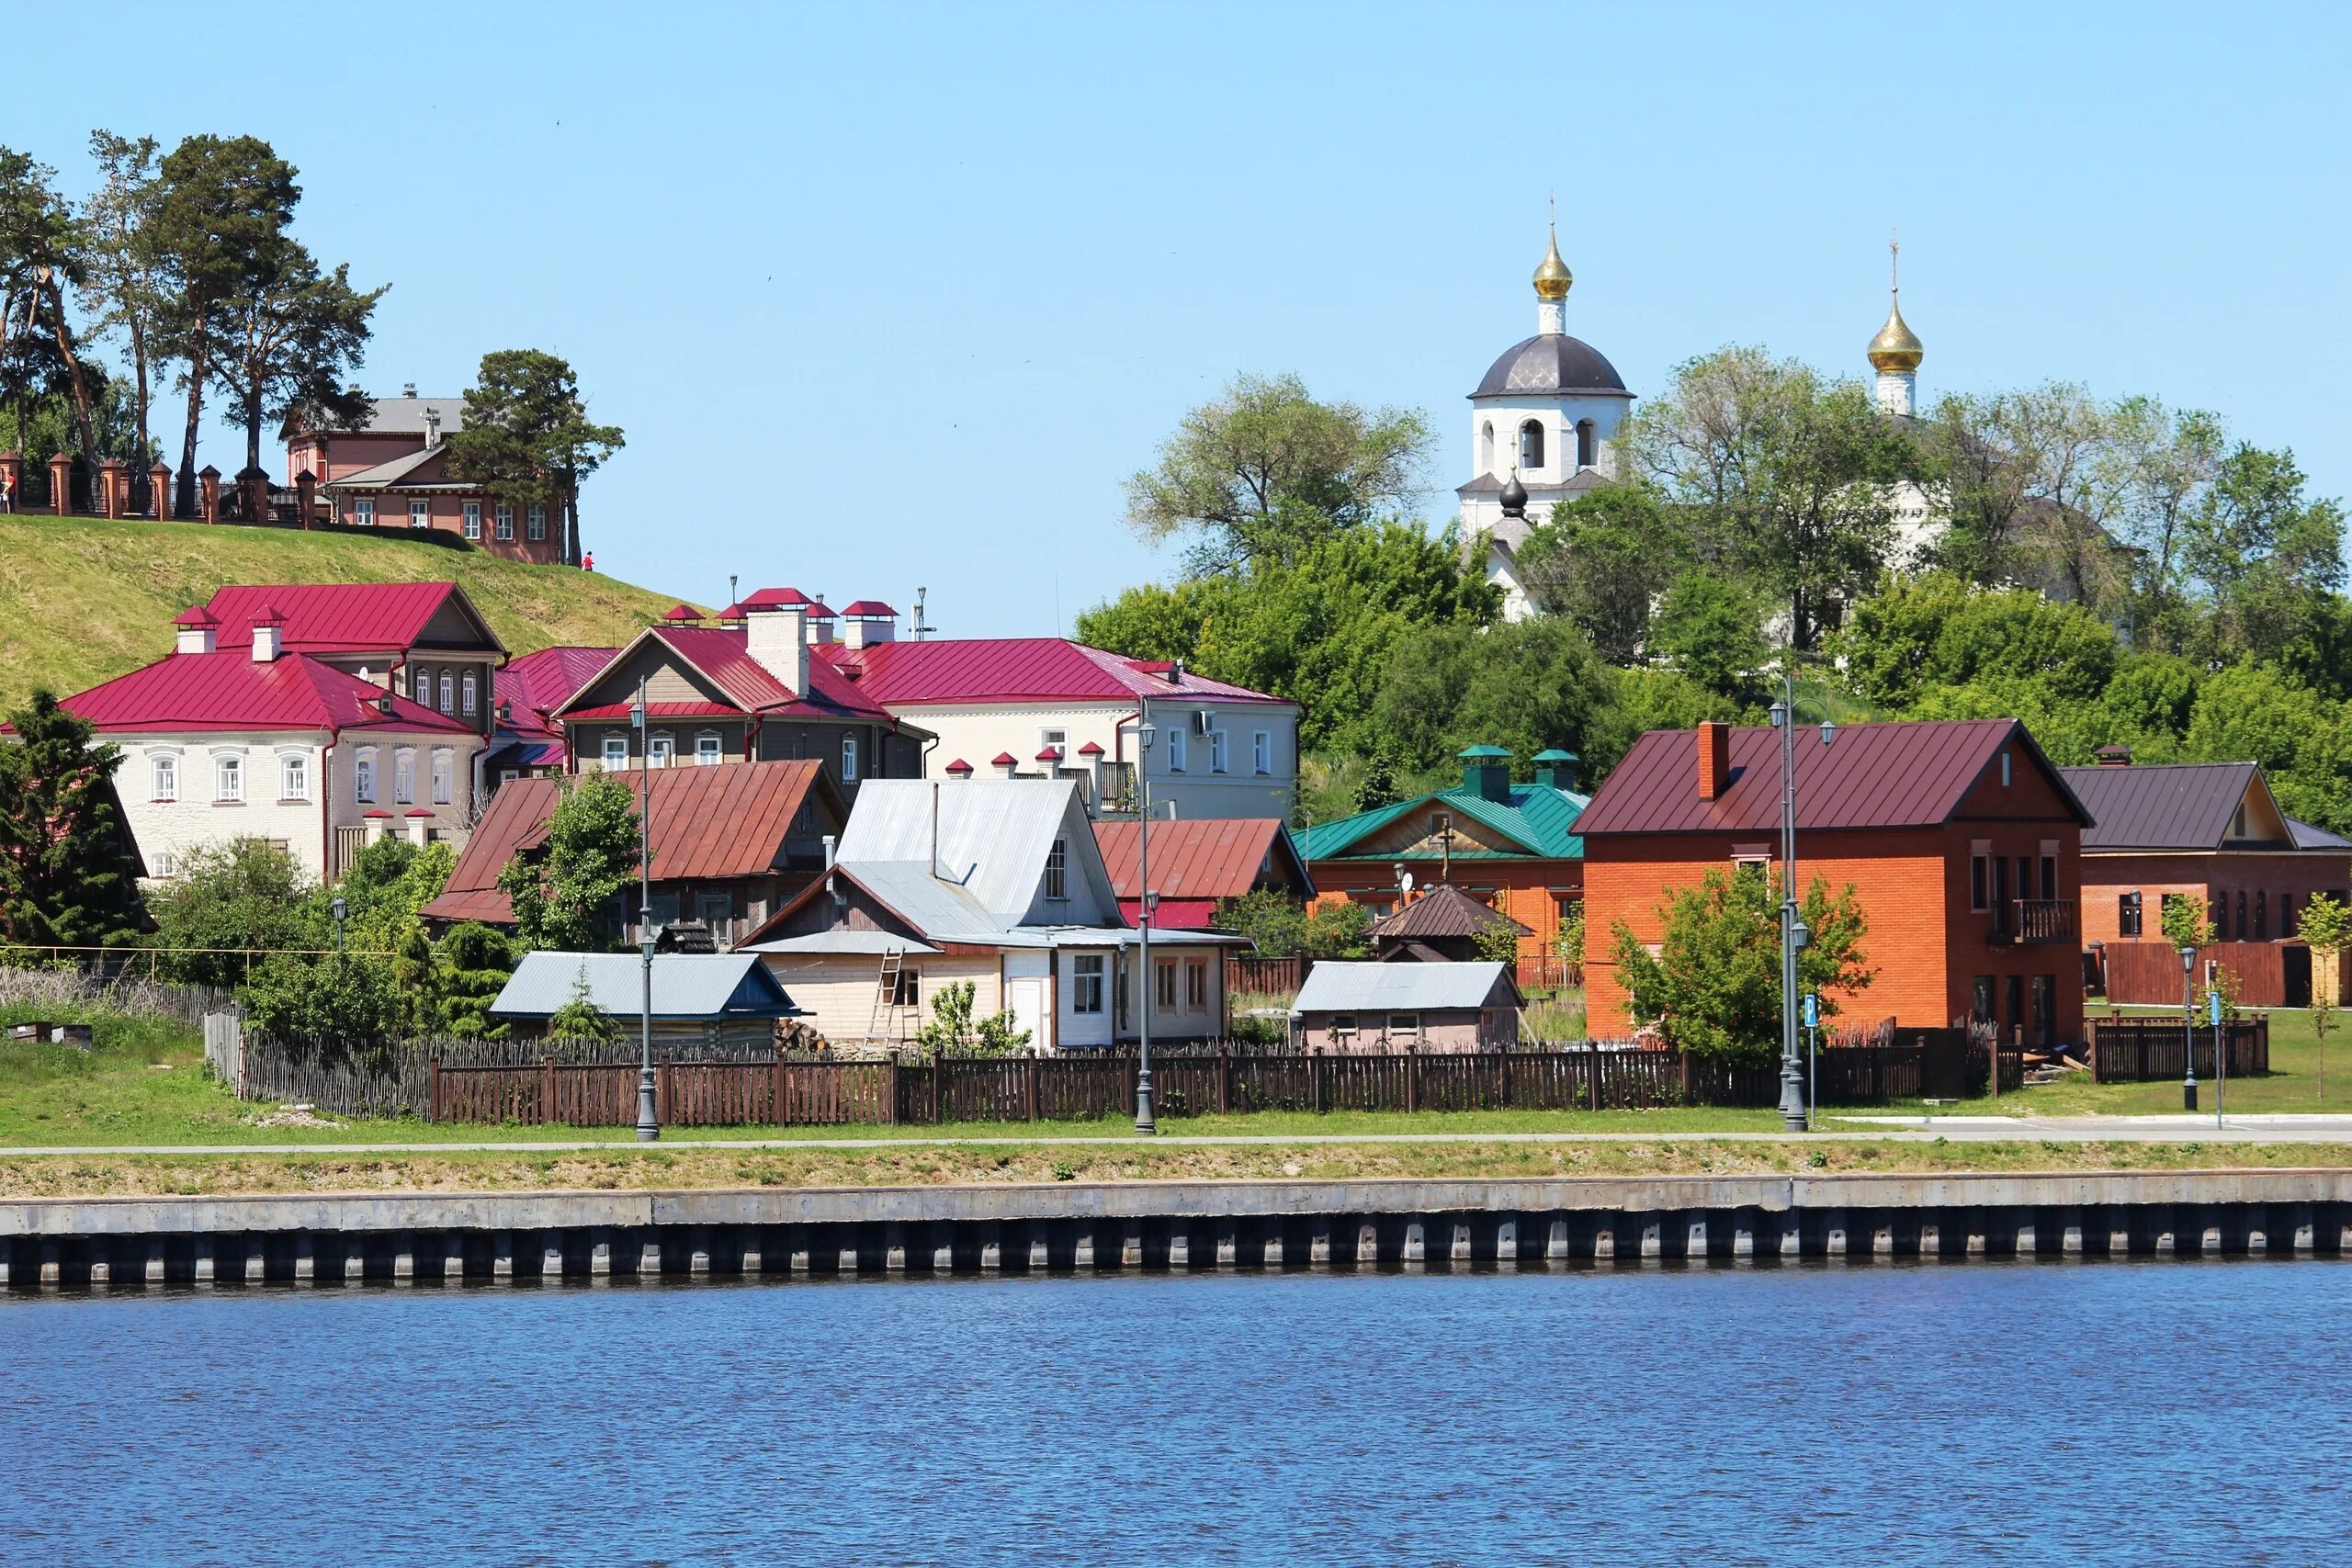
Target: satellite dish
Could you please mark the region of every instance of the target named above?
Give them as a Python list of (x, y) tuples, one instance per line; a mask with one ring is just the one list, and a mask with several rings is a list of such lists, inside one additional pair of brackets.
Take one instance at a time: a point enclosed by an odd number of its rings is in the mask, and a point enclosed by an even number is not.
[(1400, 891), (1408, 897), (1414, 887), (1414, 878), (1411, 872), (1408, 871), (1403, 873), (1400, 878)]

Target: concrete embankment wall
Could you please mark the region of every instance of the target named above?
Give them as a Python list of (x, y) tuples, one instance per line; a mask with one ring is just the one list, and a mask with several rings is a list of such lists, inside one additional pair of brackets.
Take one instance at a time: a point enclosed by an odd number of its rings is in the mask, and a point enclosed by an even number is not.
[(1527, 1266), (1666, 1259), (1697, 1262), (1892, 1258), (2352, 1255), (2352, 1170), (2272, 1169), (2162, 1173), (1244, 1182), (514, 1194), (56, 1199), (0, 1201), (0, 1289), (120, 1288), (182, 1283), (524, 1280), (616, 1275), (814, 1275)]

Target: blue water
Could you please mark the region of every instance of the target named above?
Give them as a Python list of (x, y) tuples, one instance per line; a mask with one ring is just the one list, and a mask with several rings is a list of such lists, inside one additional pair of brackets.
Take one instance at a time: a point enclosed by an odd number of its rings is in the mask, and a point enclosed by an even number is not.
[(1937, 1266), (1360, 1277), (1344, 1275), (473, 1289), (265, 1290), (0, 1302), (0, 1560), (11, 1563), (1814, 1563), (2338, 1564), (2352, 1561), (2351, 1265), (2274, 1262)]

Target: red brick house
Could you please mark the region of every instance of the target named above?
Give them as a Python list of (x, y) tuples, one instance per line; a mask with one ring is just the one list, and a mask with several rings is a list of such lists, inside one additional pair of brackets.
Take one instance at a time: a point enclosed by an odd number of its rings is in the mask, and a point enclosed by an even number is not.
[(458, 534), (476, 547), (505, 558), (543, 563), (575, 563), (577, 546), (564, 537), (571, 508), (562, 502), (518, 506), (495, 499), (477, 482), (458, 479), (448, 472), (446, 436), (463, 426), (467, 408), (463, 397), (420, 398), (412, 385), (398, 398), (374, 400), (368, 422), (352, 431), (322, 431), (289, 424), (286, 429), (288, 484), (304, 499), (323, 498), (334, 521), (348, 526), (430, 529)]
[[(1851, 1019), (1894, 1018), (1904, 1026), (1942, 1026), (1966, 1017), (1996, 1023), (2005, 1037), (2046, 1043), (2079, 1041), (2084, 1010), (2078, 953), (2083, 835), (2090, 816), (2018, 720), (1865, 723), (1840, 728), (1827, 746), (1811, 728), (1799, 730), (1796, 750), (1798, 879), (1855, 888), (1868, 924), (1862, 950), (1877, 978), (1860, 998), (1838, 998)], [(1629, 1033), (1636, 1024), (1608, 949), (1619, 921), (1647, 944), (1663, 939), (1659, 908), (1673, 890), (1696, 885), (1711, 867), (1767, 869), (1779, 858), (1782, 783), (1778, 731), (1703, 724), (1696, 730), (1650, 732), (1638, 740), (1577, 822), (1584, 845), (1589, 1018), (1595, 1034)]]

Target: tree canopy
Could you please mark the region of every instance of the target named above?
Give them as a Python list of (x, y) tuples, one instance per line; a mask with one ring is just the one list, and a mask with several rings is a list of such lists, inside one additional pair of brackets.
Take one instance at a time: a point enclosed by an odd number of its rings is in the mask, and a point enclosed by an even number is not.
[(517, 924), (517, 940), (523, 950), (605, 951), (612, 945), (621, 894), (638, 880), (639, 830), (636, 800), (626, 784), (608, 775), (594, 773), (569, 780), (550, 818), (544, 848), (510, 863), (500, 874), (497, 885), (511, 899)]
[(449, 471), (456, 477), (481, 482), (494, 495), (514, 504), (554, 506), (564, 519), (563, 559), (576, 564), (580, 554), (577, 497), (581, 484), (625, 445), (622, 429), (591, 421), (571, 365), (560, 356), (537, 349), (492, 351), (481, 358), (474, 386), (467, 389), (465, 423), (447, 437)]
[(14, 743), (0, 742), (0, 942), (86, 947), (123, 945), (136, 940), (140, 920), (135, 868), (112, 782), (123, 758), (119, 747), (97, 741), (91, 725), (60, 706), (52, 694), (39, 690), (26, 706), (9, 715)]

